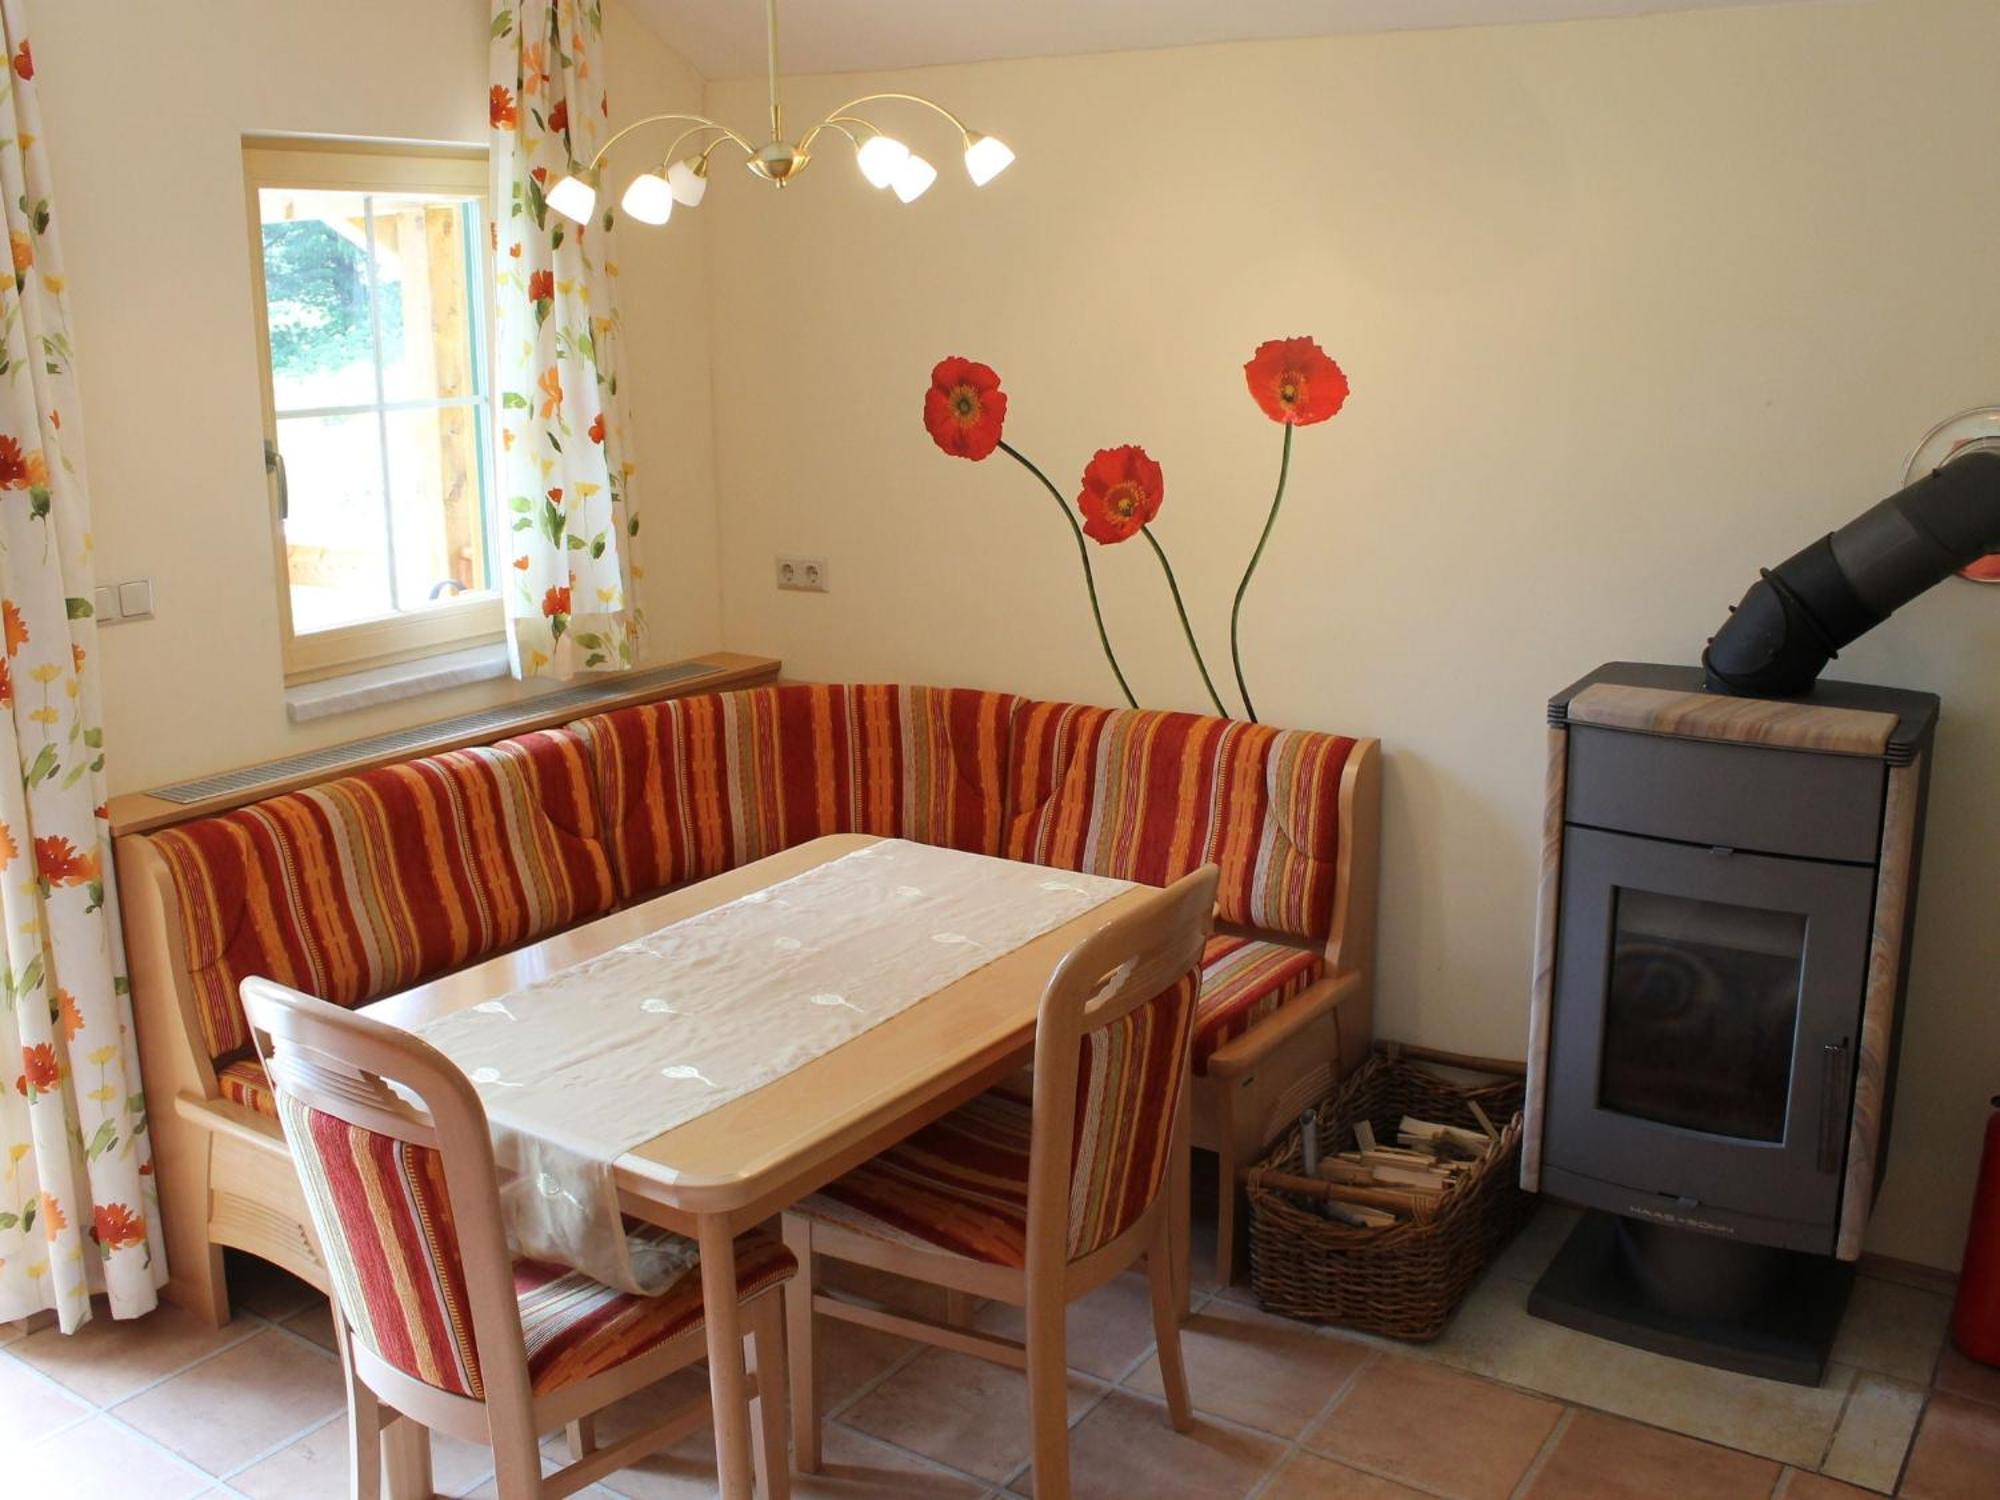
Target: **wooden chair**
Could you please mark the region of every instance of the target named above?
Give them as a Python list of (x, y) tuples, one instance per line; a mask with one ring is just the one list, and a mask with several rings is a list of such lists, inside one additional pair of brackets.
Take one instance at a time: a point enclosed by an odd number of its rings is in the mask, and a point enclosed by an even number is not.
[[(241, 986), (254, 1041), (264, 1059), (332, 1287), (336, 1332), (348, 1392), (353, 1495), (364, 1500), (379, 1494), (384, 1430), (400, 1417), (419, 1425), (419, 1472), (427, 1470), (429, 1430), (492, 1446), (501, 1497), (562, 1497), (700, 1428), (711, 1417), (707, 1396), (606, 1448), (596, 1445), (593, 1418), (607, 1406), (706, 1356), (700, 1269), (694, 1266), (656, 1298), (624, 1294), (562, 1266), (511, 1258), (503, 1232), (497, 1172), (484, 1107), (468, 1079), (447, 1058), (414, 1035), (258, 978)], [(737, 1243), (737, 1278), (753, 1371), (751, 1422), (761, 1496), (788, 1497), (781, 1287), (794, 1273), (796, 1261), (775, 1239), (752, 1235)], [(544, 1478), (538, 1435), (566, 1427), (573, 1462)]]
[[(1031, 1100), (1003, 1087), (979, 1096), (784, 1213), (783, 1236), (804, 1270), (786, 1289), (796, 1461), (802, 1473), (819, 1468), (819, 1424), (813, 1334), (815, 1312), (1025, 1369), (1029, 1381), (1036, 1500), (1068, 1500), (1065, 1308), (1146, 1258), (1161, 1368), (1172, 1424), (1183, 1432), (1193, 1424), (1177, 1326), (1186, 1289), (1177, 1282), (1175, 1250), (1187, 1236), (1188, 1077), (1203, 944), (1211, 929), (1218, 870), (1208, 865), (1098, 931), (1069, 954), (1049, 980), (1038, 1010)], [(816, 1262), (827, 1258), (862, 1264), (945, 1288), (948, 1312), (941, 1322), (851, 1302), (817, 1291)], [(1026, 1310), (1026, 1342), (995, 1337), (966, 1326), (973, 1297), (1009, 1302)]]

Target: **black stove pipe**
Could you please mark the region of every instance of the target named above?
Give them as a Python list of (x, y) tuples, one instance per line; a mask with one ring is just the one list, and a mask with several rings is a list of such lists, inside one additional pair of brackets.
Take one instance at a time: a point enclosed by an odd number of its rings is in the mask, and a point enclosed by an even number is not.
[(2000, 447), (1970, 449), (1770, 570), (1764, 570), (1702, 653), (1709, 690), (1764, 698), (1806, 694), (1837, 651), (1885, 620), (1893, 611), (1988, 552), (2000, 551)]

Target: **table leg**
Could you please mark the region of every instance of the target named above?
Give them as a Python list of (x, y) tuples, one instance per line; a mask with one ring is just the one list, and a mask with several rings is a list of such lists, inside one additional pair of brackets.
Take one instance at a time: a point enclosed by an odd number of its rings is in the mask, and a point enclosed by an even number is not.
[(713, 1420), (721, 1500), (752, 1500), (753, 1486), (746, 1393), (747, 1383), (734, 1261), (733, 1233), (727, 1215), (702, 1215), (698, 1229)]

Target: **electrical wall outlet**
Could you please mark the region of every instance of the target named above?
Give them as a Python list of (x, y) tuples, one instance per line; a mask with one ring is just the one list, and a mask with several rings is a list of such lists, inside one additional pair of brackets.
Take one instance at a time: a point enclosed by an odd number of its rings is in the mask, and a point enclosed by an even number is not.
[(778, 556), (776, 560), (776, 585), (779, 590), (825, 593), (829, 591), (828, 567), (825, 559)]

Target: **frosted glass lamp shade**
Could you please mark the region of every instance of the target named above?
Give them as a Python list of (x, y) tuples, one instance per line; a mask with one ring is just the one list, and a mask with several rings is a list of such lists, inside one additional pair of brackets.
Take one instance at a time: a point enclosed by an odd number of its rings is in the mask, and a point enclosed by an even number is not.
[(1003, 171), (1014, 161), (1014, 152), (996, 137), (974, 134), (969, 137), (964, 153), (964, 161), (968, 174), (975, 186), (984, 186)]
[(670, 219), (675, 202), (675, 197), (668, 180), (656, 173), (645, 173), (635, 178), (620, 201), (624, 212), (635, 220), (651, 225), (663, 225)]
[(890, 137), (878, 134), (871, 137), (858, 148), (857, 161), (864, 178), (877, 189), (891, 186), (897, 173), (912, 158), (908, 146)]
[(937, 169), (921, 156), (911, 153), (896, 171), (890, 183), (898, 199), (907, 205), (925, 193), (937, 177)]
[(699, 205), (704, 197), (707, 185), (706, 165), (691, 159), (685, 159), (674, 163), (667, 171), (666, 180), (675, 201), (688, 208), (693, 208)]
[(547, 203), (551, 209), (578, 224), (588, 223), (594, 211), (597, 194), (595, 173), (565, 175), (548, 194)]

